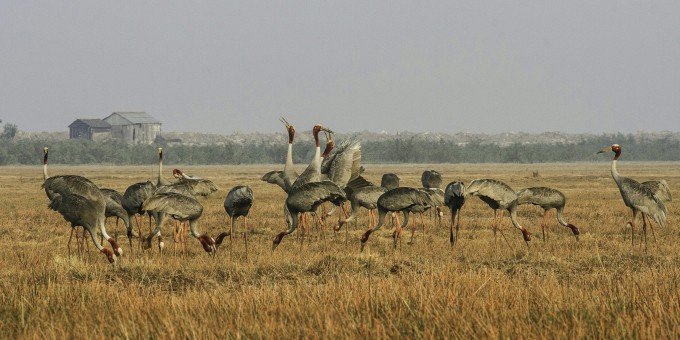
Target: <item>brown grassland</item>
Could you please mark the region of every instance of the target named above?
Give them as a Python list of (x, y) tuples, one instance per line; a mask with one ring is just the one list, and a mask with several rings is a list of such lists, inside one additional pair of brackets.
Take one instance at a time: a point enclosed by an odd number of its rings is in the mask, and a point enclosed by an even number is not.
[[(631, 212), (624, 204), (603, 157), (602, 163), (546, 164), (367, 165), (366, 178), (378, 184), (384, 171), (400, 174), (403, 186), (420, 186), (420, 173), (430, 167), (441, 171), (445, 181), (497, 178), (517, 189), (529, 186), (550, 186), (562, 190), (567, 197), (565, 219), (581, 228), (581, 237), (577, 243), (569, 230), (558, 225), (552, 211), (547, 242), (542, 240), (539, 224), (542, 209), (532, 206), (520, 206), (520, 221), (534, 236), (528, 249), (505, 215), (504, 224), (510, 247), (499, 236), (497, 244), (489, 228), (493, 212), (477, 198), (468, 199), (463, 209), (460, 241), (452, 251), (448, 239), (448, 208), (441, 227), (426, 217), (427, 232), (417, 229), (413, 243), (408, 243), (414, 220), (405, 231), (403, 246), (393, 251), (389, 227), (384, 227), (371, 237), (363, 254), (359, 250), (359, 237), (368, 224), (366, 210), (361, 211), (358, 225), (349, 225), (349, 244), (345, 244), (345, 234), (328, 231), (328, 246), (324, 250), (320, 228), (314, 229), (301, 245), (298, 231), (285, 238), (274, 253), (271, 248), (274, 235), (286, 227), (282, 214), (283, 190), (258, 180), (263, 173), (283, 165), (182, 167), (185, 172), (213, 180), (222, 190), (202, 201), (205, 210), (197, 228), (215, 237), (228, 226), (223, 201), (229, 188), (241, 184), (250, 185), (256, 196), (250, 216), (249, 256), (246, 260), (242, 238), (223, 244), (214, 258), (204, 253), (198, 241), (188, 236), (186, 256), (173, 256), (171, 223), (167, 222), (163, 229), (167, 246), (162, 256), (156, 247), (140, 253), (137, 238), (131, 252), (122, 227), (109, 218), (106, 225), (110, 234), (116, 234), (125, 252), (114, 269), (90, 244), (89, 251), (68, 257), (66, 245), (70, 230), (61, 215), (48, 209), (42, 182), (42, 167), (4, 167), (0, 177), (0, 338), (395, 338), (677, 338), (680, 333), (680, 246), (676, 202), (669, 203), (667, 226), (654, 229), (656, 241), (649, 232), (647, 252), (642, 245), (641, 229), (635, 230), (635, 245), (631, 245), (631, 230), (625, 226)], [(71, 166), (50, 165), (50, 175), (75, 174), (86, 176), (101, 186), (123, 190), (132, 183), (155, 178), (155, 167)], [(618, 164), (621, 174), (641, 181), (663, 177), (673, 189), (680, 187), (679, 163), (626, 163), (625, 158)], [(170, 179), (171, 164), (163, 176)], [(235, 230), (242, 231), (240, 219)]]

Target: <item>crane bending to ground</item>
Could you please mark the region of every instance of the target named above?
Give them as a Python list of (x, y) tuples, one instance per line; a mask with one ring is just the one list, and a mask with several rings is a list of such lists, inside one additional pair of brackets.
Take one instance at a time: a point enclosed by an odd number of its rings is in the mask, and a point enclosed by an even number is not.
[(151, 247), (151, 241), (154, 236), (160, 233), (161, 226), (167, 214), (178, 221), (189, 221), (190, 230), (192, 235), (199, 240), (205, 251), (214, 255), (215, 249), (215, 242), (213, 238), (206, 234), (199, 234), (196, 228), (197, 222), (202, 215), (203, 207), (195, 198), (173, 192), (166, 192), (155, 194), (144, 202), (142, 209), (146, 211), (152, 211), (158, 213), (159, 217), (156, 222), (156, 227), (144, 241), (143, 248), (148, 249)]
[[(132, 238), (134, 235), (131, 228), (130, 224), (130, 220), (127, 212), (122, 205), (122, 201), (123, 195), (119, 192), (114, 189), (108, 188), (101, 188), (100, 190), (104, 196), (106, 200), (105, 217), (116, 217), (116, 228), (118, 225), (118, 221), (122, 219), (125, 225), (128, 239), (130, 247), (132, 248)], [(114, 232), (114, 236), (117, 234)]]
[(556, 209), (557, 220), (559, 224), (570, 229), (578, 242), (580, 233), (579, 228), (572, 224), (566, 222), (563, 218), (562, 213), (565, 207), (566, 199), (563, 193), (556, 189), (547, 187), (530, 187), (522, 189), (517, 192), (517, 205), (531, 204), (540, 206), (544, 211), (543, 220), (542, 218), (541, 225), (542, 233), (544, 242), (546, 239), (546, 234), (545, 230), (549, 216), (550, 209)]
[[(158, 215), (150, 211), (145, 212), (142, 208), (144, 201), (153, 195), (156, 190), (156, 185), (149, 180), (145, 182), (140, 182), (130, 185), (123, 194), (121, 204), (128, 214), (128, 220), (131, 220), (134, 216), (138, 230), (138, 237), (140, 237), (140, 247), (141, 245), (141, 238), (143, 234), (141, 228), (141, 221), (142, 215), (146, 213), (149, 219), (149, 231), (151, 231), (151, 219), (157, 219)], [(132, 235), (132, 226), (130, 222), (128, 226), (128, 235)]]
[[(41, 184), (51, 202), (59, 198), (59, 202), (55, 202), (53, 210), (60, 212), (65, 219), (72, 224), (71, 235), (68, 242), (69, 256), (70, 254), (70, 243), (75, 227), (81, 226), (90, 233), (93, 242), (99, 251), (107, 256), (109, 262), (114, 263), (116, 259), (115, 256), (122, 256), (122, 250), (114, 239), (110, 237), (106, 231), (105, 224), (106, 200), (100, 189), (91, 181), (84, 177), (76, 175), (63, 175), (50, 177), (47, 170), (49, 151), (48, 147), (44, 147), (43, 168), (44, 182)], [(97, 228), (104, 238), (109, 242), (113, 249), (113, 251), (103, 247), (96, 238), (96, 230)], [(82, 212), (77, 210), (79, 206), (87, 207), (87, 209), (83, 208)], [(64, 195), (72, 195), (77, 197), (62, 198)], [(88, 200), (87, 204), (83, 203), (83, 200)], [(87, 213), (87, 217), (81, 215)]]
[[(465, 186), (463, 182), (456, 181), (448, 184), (444, 192), (444, 204), (449, 207), (451, 214), (450, 237), (450, 242), (452, 249), (457, 241), (460, 224), (460, 211), (465, 201)], [(457, 218), (455, 237), (453, 232), (454, 222)]]
[(232, 246), (231, 244), (233, 233), (233, 227), (237, 218), (243, 216), (244, 231), (243, 235), (245, 244), (245, 253), (247, 259), (248, 251), (248, 244), (247, 235), (248, 231), (247, 222), (247, 217), (254, 201), (254, 195), (252, 189), (247, 186), (240, 185), (231, 189), (228, 193), (224, 201), (224, 208), (230, 218), (230, 227), (229, 231), (223, 232), (216, 237), (216, 247), (219, 247), (225, 237), (229, 236), (230, 242), (230, 250)]
[[(437, 205), (432, 200), (431, 196), (422, 190), (417, 188), (405, 187), (398, 187), (387, 191), (379, 197), (377, 202), (378, 214), (378, 221), (376, 225), (365, 232), (361, 238), (361, 250), (362, 252), (371, 234), (379, 229), (384, 223), (385, 215), (389, 212), (396, 212), (401, 211), (404, 215), (404, 220), (401, 225), (398, 225), (393, 233), (393, 238), (394, 246), (396, 249), (397, 240), (401, 240), (402, 229), (408, 225), (409, 213), (417, 213), (425, 211)], [(415, 228), (412, 228), (411, 240), (412, 242)]]
[[(344, 190), (331, 181), (324, 181), (322, 182), (312, 182), (293, 188), (286, 199), (285, 204), (288, 213), (286, 214), (288, 229), (279, 233), (273, 241), (272, 250), (277, 247), (285, 236), (293, 232), (297, 227), (299, 220), (299, 215), (302, 213), (315, 211), (323, 202), (330, 202), (337, 206), (343, 203), (347, 199)], [(324, 230), (324, 245), (325, 243), (325, 223), (317, 216)]]
[(497, 230), (501, 230), (501, 226), (500, 219), (497, 215), (497, 210), (502, 209), (507, 210), (510, 214), (510, 218), (513, 226), (521, 231), (526, 245), (531, 239), (531, 235), (517, 220), (516, 212), (517, 204), (517, 196), (510, 186), (500, 181), (493, 179), (474, 179), (466, 189), (466, 195), (477, 196), (494, 210), (494, 218), (492, 224), (495, 238)]

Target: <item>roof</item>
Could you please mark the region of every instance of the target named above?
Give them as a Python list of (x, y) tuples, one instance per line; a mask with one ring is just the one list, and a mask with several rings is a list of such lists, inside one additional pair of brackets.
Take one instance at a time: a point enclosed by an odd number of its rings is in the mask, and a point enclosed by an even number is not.
[(130, 122), (130, 124), (160, 124), (162, 123), (145, 112), (115, 112), (103, 119), (108, 121), (112, 116), (118, 116)]
[(77, 119), (67, 127), (69, 127), (69, 128), (74, 125), (75, 125), (79, 122), (83, 123), (88, 126), (94, 128), (111, 128), (111, 125), (107, 122), (101, 119)]

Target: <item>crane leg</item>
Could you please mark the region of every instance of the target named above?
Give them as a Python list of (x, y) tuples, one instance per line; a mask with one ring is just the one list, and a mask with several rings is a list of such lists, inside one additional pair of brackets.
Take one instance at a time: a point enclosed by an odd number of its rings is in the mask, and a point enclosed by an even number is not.
[(455, 240), (457, 243), (459, 233), (460, 221), (460, 208), (456, 213), (457, 218), (456, 229)]
[(139, 240), (138, 244), (139, 248), (140, 251), (142, 248), (143, 235), (141, 229), (141, 223), (140, 221), (143, 217), (140, 215), (139, 217), (136, 213), (134, 216), (134, 217), (138, 230)]
[(180, 235), (181, 229), (180, 231), (180, 226), (177, 220), (176, 219), (173, 228), (173, 242), (174, 240), (173, 247), (173, 255), (176, 256), (177, 254), (177, 249), (181, 241), (180, 239)]
[(318, 215), (320, 214), (316, 214), (317, 219), (319, 224), (321, 225), (323, 242), (324, 244), (324, 251), (328, 250), (327, 249), (326, 230), (326, 226), (324, 221), (322, 216), (324, 215), (325, 213), (320, 216)]
[(543, 219), (541, 223), (541, 227), (543, 236), (544, 243), (546, 240), (546, 230), (545, 232), (546, 225), (548, 221), (549, 215), (549, 211), (545, 209)]
[(231, 218), (230, 231), (229, 237), (230, 239), (230, 258), (233, 257), (233, 228), (236, 218), (234, 217)]
[(634, 246), (634, 237), (635, 221), (637, 216), (637, 212), (638, 211), (634, 210), (632, 212), (632, 219), (626, 224), (631, 226), (631, 245)]
[(452, 248), (455, 246), (457, 236), (457, 234), (455, 238), (454, 235), (453, 231), (455, 218), (456, 212), (453, 210), (451, 210), (451, 214), (450, 233), (450, 244)]
[(397, 224), (395, 228), (395, 230), (393, 234), (394, 242), (394, 248), (396, 249), (397, 238), (399, 241), (399, 245), (401, 250), (401, 238), (403, 229), (407, 226), (409, 218), (409, 214), (408, 211), (404, 211), (404, 220), (401, 224)]
[(643, 213), (642, 214), (643, 228), (642, 226), (643, 231), (644, 247), (646, 253), (647, 251), (647, 236), (646, 232), (647, 228), (647, 222), (646, 215), (647, 214)]
[(653, 224), (651, 219), (647, 214), (643, 214), (643, 218), (646, 218), (648, 222), (648, 224), (651, 230), (654, 240), (655, 244), (657, 242), (654, 230)]
[(491, 227), (493, 232), (494, 238), (494, 242), (496, 249), (497, 247), (497, 228), (496, 226), (497, 212), (498, 211), (494, 210), (494, 214)]
[(72, 227), (71, 230), (69, 239), (67, 245), (68, 253), (68, 257), (72, 256), (71, 255), (71, 242), (73, 235), (75, 227)]
[(184, 222), (180, 221), (179, 223), (180, 227), (179, 232), (180, 243), (180, 247), (181, 255), (184, 256), (185, 254), (185, 244), (186, 236), (188, 229), (186, 226), (186, 221)]
[(248, 237), (247, 216), (244, 216), (243, 220), (244, 222), (244, 238), (245, 252), (245, 256), (247, 260), (248, 258)]

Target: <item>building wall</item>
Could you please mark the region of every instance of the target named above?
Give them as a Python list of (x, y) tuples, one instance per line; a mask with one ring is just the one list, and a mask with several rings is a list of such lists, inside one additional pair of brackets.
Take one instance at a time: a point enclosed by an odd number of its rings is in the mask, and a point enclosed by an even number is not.
[(86, 124), (82, 123), (72, 124), (69, 128), (69, 139), (76, 139), (80, 138), (92, 140), (100, 140), (107, 139), (110, 135), (108, 128), (93, 128)]
[(130, 125), (117, 125), (112, 126), (111, 134), (113, 138), (120, 140), (126, 143), (135, 144), (152, 144), (155, 140), (156, 136), (160, 134), (161, 124), (132, 124)]

